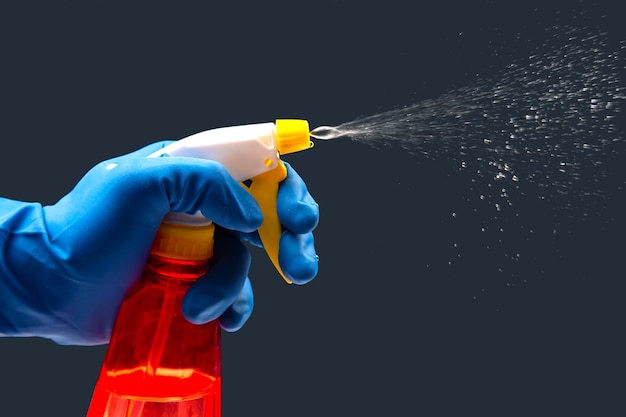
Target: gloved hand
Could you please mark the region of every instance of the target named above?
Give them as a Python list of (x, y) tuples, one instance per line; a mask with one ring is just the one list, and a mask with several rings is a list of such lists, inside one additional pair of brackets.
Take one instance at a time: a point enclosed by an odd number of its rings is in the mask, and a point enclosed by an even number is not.
[[(169, 211), (194, 213), (199, 210), (216, 224), (214, 257), (209, 272), (191, 287), (183, 300), (183, 312), (190, 321), (201, 323), (217, 318), (226, 331), (235, 331), (245, 323), (253, 309), (253, 296), (248, 274), (250, 255), (241, 238), (259, 244), (254, 231), (262, 223), (262, 214), (255, 200), (219, 163), (199, 159), (175, 157), (146, 158), (151, 154), (172, 141), (164, 141), (96, 165), (78, 183), (74, 189), (51, 207), (0, 198), (0, 336), (43, 337), (61, 344), (93, 345), (108, 343), (116, 316), (124, 296), (142, 274), (152, 242), (163, 218)], [(277, 205), (279, 218), (285, 227), (278, 249), (282, 271), (297, 284), (307, 283), (318, 273), (312, 232), (317, 224), (319, 212), (303, 181), (287, 163), (288, 176), (280, 185)]]

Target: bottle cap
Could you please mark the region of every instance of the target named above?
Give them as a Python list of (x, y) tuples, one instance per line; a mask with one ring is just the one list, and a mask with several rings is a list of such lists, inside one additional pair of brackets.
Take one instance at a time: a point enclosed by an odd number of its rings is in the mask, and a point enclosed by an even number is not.
[(276, 127), (276, 135), (275, 135), (277, 151), (282, 155), (297, 152), (311, 148), (313, 144), (310, 139), (309, 125), (307, 120), (295, 119), (277, 119), (275, 123)]
[(213, 241), (215, 225), (212, 223), (201, 225), (188, 225), (168, 222), (164, 221), (160, 226), (156, 235), (150, 253), (156, 255), (175, 259), (186, 260), (202, 260), (211, 258), (213, 255)]

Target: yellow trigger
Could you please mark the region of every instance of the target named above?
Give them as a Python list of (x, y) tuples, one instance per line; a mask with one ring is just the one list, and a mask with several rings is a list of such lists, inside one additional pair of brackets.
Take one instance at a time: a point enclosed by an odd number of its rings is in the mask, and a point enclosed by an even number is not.
[(286, 277), (281, 268), (278, 261), (278, 257), (279, 243), (282, 231), (282, 227), (277, 215), (277, 200), (279, 183), (287, 177), (287, 169), (282, 161), (278, 159), (278, 166), (271, 170), (263, 173), (251, 178), (252, 182), (248, 190), (256, 200), (260, 207), (264, 217), (263, 224), (259, 227), (258, 232), (262, 243), (269, 257), (277, 270), (286, 282), (290, 284), (293, 282)]

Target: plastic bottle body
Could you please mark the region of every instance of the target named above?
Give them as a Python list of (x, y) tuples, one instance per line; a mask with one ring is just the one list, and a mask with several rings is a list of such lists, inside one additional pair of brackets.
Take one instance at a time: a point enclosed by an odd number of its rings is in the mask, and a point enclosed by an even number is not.
[(87, 417), (166, 417), (170, 416), (217, 417), (221, 416), (221, 363), (220, 328), (216, 321), (201, 325), (192, 324), (183, 315), (181, 305), (183, 296), (192, 283), (206, 272), (207, 260), (180, 260), (152, 255), (141, 280), (129, 293), (122, 304), (89, 409)]

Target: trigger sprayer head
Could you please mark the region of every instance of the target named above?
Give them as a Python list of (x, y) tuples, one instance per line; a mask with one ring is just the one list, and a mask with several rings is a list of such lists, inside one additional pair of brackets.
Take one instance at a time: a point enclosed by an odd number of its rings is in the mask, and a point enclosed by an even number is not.
[(277, 119), (275, 123), (276, 129), (276, 145), (278, 152), (282, 155), (296, 152), (308, 149), (312, 147), (313, 143), (310, 139), (309, 125), (307, 120), (295, 119)]

